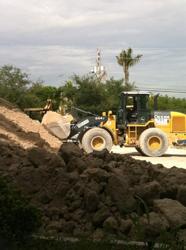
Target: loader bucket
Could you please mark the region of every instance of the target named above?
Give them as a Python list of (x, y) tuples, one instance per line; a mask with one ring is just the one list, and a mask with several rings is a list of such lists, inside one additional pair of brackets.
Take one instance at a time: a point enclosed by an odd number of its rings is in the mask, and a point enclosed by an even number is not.
[(68, 115), (63, 116), (55, 112), (49, 111), (43, 116), (42, 123), (42, 125), (51, 133), (60, 139), (66, 139), (70, 134), (70, 123), (73, 119), (73, 117), (72, 116), (67, 114)]

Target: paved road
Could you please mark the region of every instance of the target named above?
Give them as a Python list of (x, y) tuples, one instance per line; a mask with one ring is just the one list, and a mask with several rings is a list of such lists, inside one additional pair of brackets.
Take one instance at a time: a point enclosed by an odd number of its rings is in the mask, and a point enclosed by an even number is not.
[(142, 156), (134, 149), (136, 148), (124, 148), (126, 147), (121, 148), (118, 146), (114, 146), (112, 150), (113, 152), (123, 154), (128, 154), (132, 156), (133, 158), (141, 160), (145, 160), (154, 164), (158, 164), (159, 163), (164, 165), (165, 167), (170, 168), (174, 166), (181, 168), (185, 168), (186, 170), (186, 148), (184, 149), (173, 148), (169, 148), (165, 155), (161, 157), (148, 157)]

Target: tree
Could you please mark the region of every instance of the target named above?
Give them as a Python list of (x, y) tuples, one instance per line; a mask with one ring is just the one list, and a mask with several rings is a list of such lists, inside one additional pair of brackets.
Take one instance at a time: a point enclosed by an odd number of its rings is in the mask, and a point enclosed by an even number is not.
[[(29, 103), (30, 107), (44, 107), (47, 101), (47, 99), (52, 99), (54, 107), (54, 108), (58, 108), (57, 107), (59, 100), (58, 92), (58, 88), (53, 86), (47, 86), (42, 82), (35, 82), (37, 83), (33, 83), (31, 87), (29, 88), (27, 92), (27, 96), (32, 96), (35, 100), (31, 106)], [(25, 105), (28, 106), (28, 105), (29, 104)]]
[(116, 80), (113, 78), (112, 78), (108, 80), (105, 85), (107, 97), (106, 104), (107, 110), (112, 110), (115, 114), (117, 111), (119, 106), (120, 100), (120, 96), (122, 91), (129, 91), (134, 90), (135, 86), (134, 84), (129, 84), (126, 86), (123, 85), (123, 79)]
[(120, 56), (116, 56), (116, 57), (118, 64), (122, 66), (123, 67), (124, 75), (124, 79), (125, 85), (126, 87), (129, 83), (129, 68), (133, 66), (139, 62), (142, 56), (142, 55), (133, 56), (133, 50), (130, 48), (126, 49), (128, 50), (122, 50), (120, 54), (118, 55)]
[(106, 93), (104, 84), (102, 83), (97, 79), (93, 77), (87, 76), (83, 76), (83, 77), (75, 75), (73, 78), (73, 82), (77, 89), (75, 97), (75, 104), (80, 108), (91, 112), (100, 114), (102, 112), (106, 102)]
[(77, 86), (74, 86), (73, 81), (69, 80), (68, 80), (64, 86), (58, 88), (58, 92), (59, 98), (62, 94), (62, 96), (66, 97), (74, 103), (75, 101), (76, 94), (77, 90)]
[(32, 83), (27, 74), (21, 71), (22, 70), (18, 68), (11, 65), (6, 65), (0, 68), (0, 97), (2, 97), (13, 103), (18, 105), (19, 106), (23, 106), (20, 104), (22, 104), (25, 92), (27, 91), (27, 86)]
[(123, 86), (123, 79), (116, 80), (112, 78), (104, 83), (100, 82), (100, 80), (94, 77), (86, 76), (81, 76), (75, 75), (72, 79), (72, 81), (68, 81), (65, 85), (59, 88), (63, 95), (73, 102), (73, 106), (78, 108), (83, 109), (90, 112), (100, 114), (104, 111), (112, 110), (115, 114), (119, 106), (120, 97), (121, 91), (128, 91), (134, 89), (134, 85), (128, 84), (128, 86)]

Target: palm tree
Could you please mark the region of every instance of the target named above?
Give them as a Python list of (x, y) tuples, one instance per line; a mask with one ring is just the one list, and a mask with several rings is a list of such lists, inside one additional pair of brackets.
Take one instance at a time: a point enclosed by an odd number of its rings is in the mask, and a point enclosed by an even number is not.
[(120, 54), (118, 55), (120, 56), (116, 56), (118, 64), (122, 66), (123, 68), (124, 74), (124, 78), (125, 86), (128, 86), (129, 84), (129, 67), (131, 67), (138, 63), (139, 62), (141, 57), (143, 56), (141, 55), (133, 56), (133, 52), (131, 48), (126, 49), (128, 50), (122, 50)]

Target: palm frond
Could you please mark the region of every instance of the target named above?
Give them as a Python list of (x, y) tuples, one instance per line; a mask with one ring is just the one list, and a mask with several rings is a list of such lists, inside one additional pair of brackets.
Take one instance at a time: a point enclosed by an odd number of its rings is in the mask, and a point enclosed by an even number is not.
[(133, 66), (139, 62), (142, 56), (143, 55), (137, 55), (137, 56), (131, 59), (129, 63), (129, 66)]

